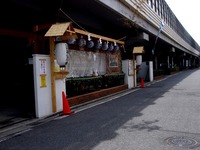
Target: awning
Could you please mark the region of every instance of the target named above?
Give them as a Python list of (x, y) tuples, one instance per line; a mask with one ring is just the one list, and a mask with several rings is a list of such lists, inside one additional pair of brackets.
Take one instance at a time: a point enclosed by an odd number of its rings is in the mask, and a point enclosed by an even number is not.
[(45, 35), (45, 36), (49, 37), (54, 36), (62, 36), (64, 35), (66, 31), (73, 33), (75, 33), (73, 26), (72, 28), (72, 23), (70, 22), (66, 22), (68, 23), (61, 23), (53, 24), (49, 29)]
[(144, 52), (144, 47), (142, 46), (138, 46), (140, 47), (134, 47), (133, 49), (133, 53), (144, 53), (145, 51)]

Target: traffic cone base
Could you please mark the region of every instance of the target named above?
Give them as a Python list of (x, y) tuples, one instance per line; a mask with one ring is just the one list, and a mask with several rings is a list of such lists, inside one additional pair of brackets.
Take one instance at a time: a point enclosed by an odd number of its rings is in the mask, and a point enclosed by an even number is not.
[(141, 78), (141, 88), (144, 88), (144, 80), (145, 79)]
[(61, 114), (65, 115), (69, 115), (75, 112), (73, 112), (73, 110), (72, 112), (69, 106), (68, 101), (64, 92), (65, 91), (62, 91), (62, 95), (63, 105), (63, 113)]

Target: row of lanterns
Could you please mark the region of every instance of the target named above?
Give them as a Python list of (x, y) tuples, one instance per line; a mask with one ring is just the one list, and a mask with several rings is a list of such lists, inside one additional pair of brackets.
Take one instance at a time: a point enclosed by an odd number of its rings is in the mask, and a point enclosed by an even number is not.
[(88, 35), (88, 40), (86, 41), (82, 36), (77, 42), (75, 38), (69, 38), (67, 41), (68, 44), (73, 44), (77, 43), (79, 47), (83, 47), (87, 46), (87, 48), (93, 48), (97, 50), (103, 49), (101, 50), (106, 50), (113, 51), (111, 50), (117, 51), (119, 50), (119, 46), (116, 43), (116, 42), (111, 43), (111, 42), (106, 41), (102, 42), (101, 37), (95, 44), (94, 41), (91, 40), (90, 35)]
[(89, 48), (93, 48), (93, 47), (97, 50), (103, 49), (101, 50), (117, 51), (119, 50), (119, 46), (115, 43), (117, 42), (111, 43), (107, 42), (109, 41), (103, 42), (102, 43), (101, 37), (95, 44), (91, 39), (89, 34), (87, 43), (86, 40), (81, 37), (76, 43), (76, 39), (75, 38), (71, 38), (67, 40), (67, 43), (63, 42), (60, 42), (55, 45), (55, 55), (57, 63), (60, 67), (64, 67), (68, 62), (68, 54), (69, 48), (68, 44), (75, 44), (77, 43), (79, 47), (83, 47), (87, 46)]

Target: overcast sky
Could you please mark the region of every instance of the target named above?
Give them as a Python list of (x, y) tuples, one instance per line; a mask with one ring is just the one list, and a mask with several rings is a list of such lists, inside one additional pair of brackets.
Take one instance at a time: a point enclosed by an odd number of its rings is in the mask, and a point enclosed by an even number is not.
[(193, 38), (198, 44), (200, 47), (200, 0), (165, 0), (177, 18), (183, 26), (187, 31)]

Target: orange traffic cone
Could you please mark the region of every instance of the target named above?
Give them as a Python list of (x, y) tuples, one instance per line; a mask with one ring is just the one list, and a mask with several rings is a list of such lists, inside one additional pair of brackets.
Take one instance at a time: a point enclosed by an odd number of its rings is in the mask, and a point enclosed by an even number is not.
[(65, 91), (62, 91), (62, 95), (63, 105), (63, 115), (69, 115), (73, 113), (75, 112), (72, 112), (69, 106), (68, 101), (64, 92)]
[(144, 80), (145, 79), (141, 78), (141, 88), (144, 88)]

